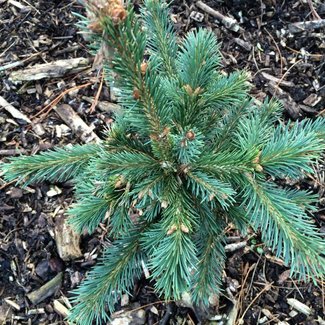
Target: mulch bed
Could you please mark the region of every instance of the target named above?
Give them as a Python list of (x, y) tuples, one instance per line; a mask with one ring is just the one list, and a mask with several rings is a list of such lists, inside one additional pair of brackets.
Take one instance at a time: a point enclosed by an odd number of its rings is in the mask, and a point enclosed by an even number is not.
[[(5, 161), (17, 152), (32, 154), (52, 147), (82, 142), (80, 134), (74, 132), (49, 104), (61, 95), (55, 105), (68, 104), (98, 136), (114, 122), (110, 109), (93, 109), (85, 97), (95, 97), (101, 85), (101, 72), (91, 67), (59, 78), (43, 79), (15, 84), (10, 80), (10, 73), (33, 65), (80, 57), (90, 58), (83, 37), (77, 33), (76, 18), (71, 12), (82, 12), (82, 8), (77, 1), (47, 1), (43, 0), (25, 1), (0, 0), (0, 95), (32, 121), (33, 125), (0, 109), (0, 160)], [(231, 31), (210, 14), (206, 13), (195, 1), (176, 0), (171, 4), (172, 17), (178, 32), (182, 34), (196, 27), (206, 27), (214, 30), (220, 42), (222, 70), (226, 73), (245, 68), (251, 75), (252, 95), (261, 101), (268, 96), (278, 96), (283, 102), (285, 118), (298, 119), (325, 114), (325, 27), (293, 34), (288, 31), (291, 23), (314, 20), (316, 14), (325, 20), (325, 4), (314, 4), (314, 12), (308, 1), (247, 0), (213, 1), (205, 0), (204, 4), (228, 17), (233, 17), (238, 21), (240, 28), (238, 32)], [(91, 236), (82, 236), (81, 246), (82, 256), (71, 261), (64, 261), (60, 258), (55, 238), (56, 220), (73, 200), (71, 183), (31, 185), (23, 189), (5, 182), (0, 176), (0, 324), (64, 324), (64, 312), (57, 309), (57, 302), (69, 308), (67, 299), (70, 290), (78, 285), (97, 258), (105, 244), (105, 224)], [(236, 243), (247, 240), (246, 246), (228, 254), (223, 293), (220, 300), (214, 303), (210, 313), (215, 319), (214, 324), (227, 324), (222, 315), (229, 315), (237, 302), (237, 321), (242, 324), (317, 324), (324, 324), (325, 314), (324, 287), (320, 284), (300, 283), (290, 278), (287, 270), (279, 260), (274, 259), (270, 253), (260, 242), (258, 235), (252, 234), (243, 239), (235, 230), (229, 230), (229, 242)], [(145, 311), (133, 324), (197, 324), (204, 319), (207, 313), (171, 302), (167, 304), (160, 301), (153, 291), (153, 284), (143, 279), (138, 283), (130, 300), (123, 308)], [(313, 176), (291, 186), (311, 189), (320, 194), (319, 210), (315, 217), (315, 221), (325, 234), (325, 167), (320, 163)], [(34, 306), (27, 295), (43, 285), (63, 271), (63, 282), (55, 293)], [(310, 315), (294, 310), (287, 299), (294, 298), (311, 308)], [(103, 85), (99, 98), (100, 102), (111, 102), (115, 99), (109, 86)]]

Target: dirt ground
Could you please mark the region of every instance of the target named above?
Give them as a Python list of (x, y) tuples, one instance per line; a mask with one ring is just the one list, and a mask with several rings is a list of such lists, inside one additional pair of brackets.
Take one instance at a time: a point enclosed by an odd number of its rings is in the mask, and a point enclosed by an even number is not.
[[(114, 97), (109, 85), (102, 84), (102, 72), (92, 68), (92, 58), (87, 49), (85, 40), (78, 32), (76, 25), (78, 19), (72, 12), (82, 13), (82, 8), (78, 1), (64, 0), (0, 0), (0, 97), (24, 114), (19, 116), (0, 105), (0, 162), (18, 154), (33, 154), (52, 147), (85, 142), (84, 135), (74, 130), (74, 126), (64, 113), (71, 110), (99, 137), (113, 123)], [(172, 19), (180, 36), (195, 27), (212, 28), (220, 42), (223, 73), (244, 69), (250, 72), (253, 96), (262, 101), (267, 95), (282, 99), (284, 118), (293, 120), (325, 115), (325, 27), (305, 25), (297, 26), (297, 22), (321, 22), (325, 17), (325, 3), (302, 0), (279, 1), (275, 0), (213, 0), (196, 1), (176, 0), (171, 3)], [(0, 175), (0, 324), (64, 324), (63, 320), (69, 304), (69, 291), (80, 283), (89, 269), (94, 265), (105, 244), (105, 224), (91, 236), (82, 235), (79, 253), (72, 258), (62, 258), (56, 233), (61, 229), (64, 212), (73, 199), (71, 183), (30, 185), (22, 190), (13, 183), (6, 183)], [(227, 324), (226, 317), (237, 311), (236, 324), (325, 324), (325, 293), (324, 282), (313, 283), (300, 283), (290, 278), (287, 268), (262, 245), (258, 234), (251, 233), (246, 239), (234, 230), (229, 230), (229, 243), (237, 243), (240, 248), (227, 253), (228, 260), (224, 275), (224, 290), (220, 300), (213, 303), (210, 312), (212, 324)], [(134, 287), (133, 297), (125, 297), (120, 309), (137, 311), (137, 317), (129, 324), (200, 324), (208, 313), (173, 302), (164, 303), (153, 293), (153, 284), (143, 279)], [(315, 220), (325, 235), (325, 167), (321, 162), (313, 175), (290, 186), (308, 188), (319, 194), (320, 198)], [(43, 64), (83, 57), (70, 72), (55, 68), (51, 76), (34, 80), (13, 81), (36, 74), (27, 69), (37, 64)], [(40, 301), (32, 302), (33, 293), (58, 275), (62, 277), (52, 292), (48, 292)], [(230, 24), (217, 17), (216, 10), (225, 17), (236, 19)], [(97, 95), (99, 104), (94, 108), (92, 103)], [(141, 1), (136, 0), (135, 5), (140, 5)]]

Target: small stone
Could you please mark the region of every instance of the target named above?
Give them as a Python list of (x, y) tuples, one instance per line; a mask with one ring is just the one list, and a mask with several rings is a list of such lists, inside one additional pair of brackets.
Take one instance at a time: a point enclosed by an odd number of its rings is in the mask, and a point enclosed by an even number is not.
[(219, 299), (218, 295), (214, 294), (211, 294), (208, 299), (209, 301), (209, 303), (211, 307), (215, 307), (219, 305)]
[(32, 94), (36, 93), (36, 88), (29, 88), (26, 90), (27, 94)]

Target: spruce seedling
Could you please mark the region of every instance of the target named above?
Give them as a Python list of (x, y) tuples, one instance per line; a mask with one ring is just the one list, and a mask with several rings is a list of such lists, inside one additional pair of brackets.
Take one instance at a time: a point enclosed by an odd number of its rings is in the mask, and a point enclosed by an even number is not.
[(140, 14), (135, 13), (132, 5), (123, 6), (119, 0), (94, 1), (88, 1), (86, 18), (81, 16), (80, 26), (91, 40), (92, 50), (102, 58), (108, 82), (119, 88), (118, 99), (123, 110), (101, 143), (61, 148), (28, 157), (17, 157), (1, 167), (7, 180), (27, 184), (34, 182), (74, 180), (76, 202), (68, 211), (71, 224), (78, 232), (92, 233), (101, 222), (108, 222), (113, 244), (106, 248), (101, 259), (74, 294), (74, 306), (69, 317), (70, 321), (81, 325), (100, 324), (108, 319), (122, 293), (131, 291), (135, 280), (141, 276), (143, 264), (147, 265), (158, 293), (166, 299), (179, 299), (184, 292), (190, 292), (194, 303), (207, 306), (209, 295), (219, 293), (225, 261), (225, 227), (231, 223), (244, 233), (249, 226), (261, 233), (262, 239), (299, 279), (323, 277), (325, 272), (324, 239), (317, 228), (311, 215), (306, 212), (315, 210), (316, 196), (306, 191), (279, 186), (275, 179), (299, 179), (313, 172), (313, 166), (325, 148), (325, 119), (320, 117), (316, 119), (285, 123), (280, 120), (282, 108), (278, 102), (270, 99), (258, 106), (248, 95), (247, 75), (241, 72), (224, 75), (220, 73), (218, 46), (214, 32), (202, 29), (190, 32), (183, 40), (178, 40), (169, 18), (167, 5), (164, 1), (145, 0)]

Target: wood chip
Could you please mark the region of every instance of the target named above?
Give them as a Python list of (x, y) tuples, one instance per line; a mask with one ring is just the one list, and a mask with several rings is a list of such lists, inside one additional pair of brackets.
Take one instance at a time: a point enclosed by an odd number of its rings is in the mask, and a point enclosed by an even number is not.
[(45, 309), (43, 308), (38, 308), (34, 309), (28, 310), (27, 315), (32, 315), (45, 314)]
[(289, 270), (291, 269), (287, 270), (286, 270), (280, 274), (278, 278), (278, 282), (279, 284), (283, 284), (286, 280), (287, 281), (290, 276), (291, 271)]
[(313, 107), (317, 105), (322, 99), (322, 97), (321, 96), (317, 96), (317, 94), (310, 94), (307, 98), (303, 100), (303, 102), (305, 105)]
[(196, 4), (196, 6), (210, 15), (214, 17), (223, 24), (226, 28), (235, 32), (237, 32), (241, 30), (242, 29), (239, 25), (236, 19), (229, 17), (225, 16), (218, 11), (212, 8), (203, 2), (202, 1), (198, 1)]
[(234, 38), (234, 40), (233, 38), (234, 42), (247, 51), (251, 51), (252, 48), (252, 44), (239, 38)]
[(54, 62), (43, 64), (38, 64), (28, 68), (16, 71), (10, 73), (9, 79), (13, 82), (30, 81), (43, 79), (48, 78), (56, 78), (61, 77), (68, 74), (75, 73), (79, 72), (86, 69), (86, 68), (90, 67), (90, 63), (89, 59), (80, 57), (82, 58), (76, 58), (63, 60), (59, 60)]
[(19, 311), (20, 311), (20, 306), (15, 302), (7, 298), (5, 298), (4, 301), (9, 305), (15, 309)]
[(295, 85), (294, 83), (290, 81), (286, 81), (273, 76), (267, 73), (263, 72), (261, 72), (261, 75), (266, 79), (278, 85), (286, 86), (287, 87), (294, 87)]
[(55, 108), (55, 110), (63, 121), (80, 137), (83, 142), (87, 143), (92, 141), (96, 142), (100, 142), (100, 139), (92, 130), (80, 117), (73, 109), (70, 105), (66, 104), (62, 104)]
[(80, 242), (80, 235), (75, 232), (68, 224), (67, 219), (64, 215), (59, 215), (55, 217), (55, 228), (54, 232), (55, 234), (55, 239), (58, 253), (60, 257), (63, 261), (70, 261), (78, 258), (82, 256), (82, 253), (79, 246)]
[(54, 300), (53, 304), (53, 308), (55, 312), (63, 316), (63, 317), (67, 317), (69, 313), (69, 311), (67, 307), (62, 304), (59, 300)]
[(22, 113), (17, 109), (9, 103), (2, 97), (0, 95), (0, 106), (2, 107), (11, 114), (14, 118), (19, 119), (31, 124), (32, 123), (31, 120)]
[(247, 244), (247, 242), (245, 241), (242, 242), (234, 243), (226, 245), (225, 247), (225, 251), (228, 252), (232, 252), (245, 247)]
[(21, 4), (20, 2), (13, 0), (9, 0), (8, 2), (14, 6), (21, 10), (25, 10), (29, 8), (29, 7), (26, 6)]
[(320, 20), (316, 20), (304, 22), (298, 22), (290, 24), (288, 27), (289, 32), (293, 34), (298, 33), (304, 32), (305, 31), (309, 31), (325, 27), (325, 19), (318, 19)]
[(310, 315), (312, 311), (311, 308), (301, 302), (296, 299), (292, 298), (288, 298), (287, 300), (288, 304), (298, 311), (308, 316), (309, 315)]
[(196, 11), (192, 11), (190, 14), (190, 18), (198, 22), (202, 22), (204, 19), (204, 15), (201, 13)]
[(268, 88), (271, 94), (275, 97), (281, 101), (286, 111), (293, 120), (295, 120), (301, 115), (301, 111), (300, 107), (292, 98), (289, 94), (279, 87), (276, 83), (272, 82), (268, 83)]
[(60, 272), (51, 280), (38, 289), (28, 294), (27, 295), (28, 299), (35, 305), (41, 302), (47, 298), (51, 296), (59, 290), (62, 284), (63, 274), (64, 273)]
[[(111, 113), (120, 114), (122, 110), (120, 106), (120, 105), (106, 101), (99, 101), (96, 106), (97, 107), (102, 111), (104, 112)], [(83, 96), (82, 99), (92, 104), (94, 101), (94, 99), (90, 97)]]

